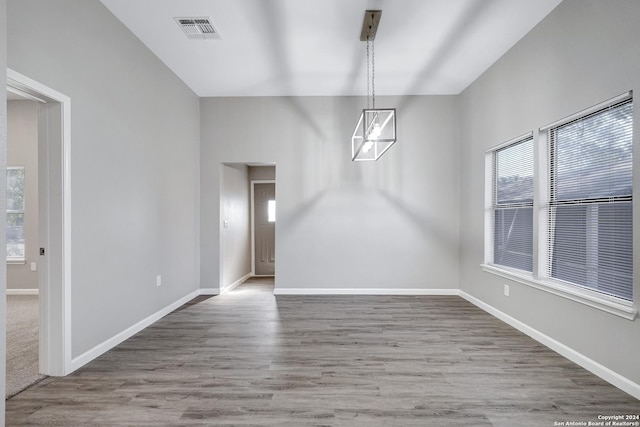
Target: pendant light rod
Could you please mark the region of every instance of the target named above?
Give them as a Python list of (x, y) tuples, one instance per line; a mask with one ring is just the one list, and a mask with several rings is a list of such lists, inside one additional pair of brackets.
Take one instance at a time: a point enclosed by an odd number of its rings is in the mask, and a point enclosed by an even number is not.
[(360, 41), (371, 41), (375, 39), (376, 34), (380, 20), (382, 11), (380, 10), (366, 10), (365, 13), (360, 37)]
[(367, 99), (366, 108), (362, 110), (351, 138), (351, 147), (352, 161), (377, 161), (396, 141), (396, 108), (376, 108), (375, 95), (375, 47), (374, 43), (381, 16), (381, 10), (366, 10), (361, 31), (360, 40), (366, 43), (367, 75)]

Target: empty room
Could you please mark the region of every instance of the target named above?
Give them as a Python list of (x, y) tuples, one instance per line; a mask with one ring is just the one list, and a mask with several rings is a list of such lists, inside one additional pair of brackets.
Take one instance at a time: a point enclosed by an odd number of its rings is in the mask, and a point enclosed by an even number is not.
[[(6, 169), (5, 221), (5, 298), (0, 303), (0, 389), (5, 390), (0, 416), (3, 425), (40, 425), (501, 426), (640, 425), (640, 256), (640, 210), (634, 200), (640, 188), (640, 111), (634, 99), (640, 88), (640, 3), (636, 0), (123, 0), (0, 0), (0, 66), (8, 71), (0, 96), (0, 167)], [(15, 115), (28, 110), (30, 131), (18, 131)], [(17, 155), (29, 139), (30, 159)], [(30, 327), (16, 326), (17, 319), (28, 319)], [(31, 300), (28, 310), (16, 302)]]

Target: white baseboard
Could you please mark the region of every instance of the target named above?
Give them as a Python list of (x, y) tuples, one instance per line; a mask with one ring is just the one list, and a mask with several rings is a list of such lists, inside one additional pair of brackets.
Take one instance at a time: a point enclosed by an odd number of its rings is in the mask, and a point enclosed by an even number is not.
[(172, 303), (155, 313), (142, 320), (114, 336), (101, 343), (77, 357), (72, 359), (71, 364), (71, 369), (70, 373), (78, 369), (116, 346), (132, 336), (146, 328), (192, 299), (200, 294), (197, 290), (190, 293), (184, 297)]
[(241, 284), (249, 278), (252, 277), (252, 273), (248, 273), (242, 277), (231, 284), (227, 286), (220, 289), (220, 293), (224, 293), (232, 290)]
[(418, 289), (366, 288), (280, 288), (276, 287), (274, 290), (274, 295), (417, 295), (458, 295), (458, 289)]
[(199, 288), (197, 292), (199, 296), (200, 295), (218, 295), (221, 293), (219, 288)]
[(39, 289), (6, 289), (6, 295), (39, 295)]
[(560, 342), (514, 318), (465, 292), (460, 290), (459, 295), (466, 300), (477, 306), (488, 313), (501, 320), (575, 363), (606, 381), (636, 398), (640, 400), (640, 385), (617, 373)]

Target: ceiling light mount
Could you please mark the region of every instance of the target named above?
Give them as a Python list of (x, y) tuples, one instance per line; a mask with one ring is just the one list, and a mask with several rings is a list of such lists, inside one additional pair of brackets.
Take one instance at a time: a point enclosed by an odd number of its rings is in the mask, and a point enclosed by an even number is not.
[(367, 106), (362, 111), (352, 135), (352, 161), (377, 161), (396, 141), (396, 110), (392, 108), (381, 109), (376, 107), (375, 98), (375, 54), (374, 41), (377, 31), (382, 11), (378, 10), (366, 10), (361, 32), (360, 40), (366, 42), (367, 70)]
[(375, 38), (380, 20), (382, 11), (380, 10), (367, 10), (365, 13), (360, 37), (360, 41), (373, 41)]

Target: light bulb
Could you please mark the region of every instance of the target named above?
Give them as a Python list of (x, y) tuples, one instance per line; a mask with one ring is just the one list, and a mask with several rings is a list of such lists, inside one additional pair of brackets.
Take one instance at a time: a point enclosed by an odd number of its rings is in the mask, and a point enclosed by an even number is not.
[(373, 142), (371, 141), (366, 141), (363, 146), (362, 150), (364, 154), (368, 153), (373, 146)]
[(380, 124), (376, 122), (377, 123), (374, 123), (371, 130), (369, 134), (369, 138), (372, 139), (376, 139), (380, 137), (381, 133), (381, 128)]

